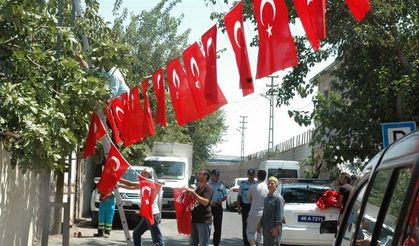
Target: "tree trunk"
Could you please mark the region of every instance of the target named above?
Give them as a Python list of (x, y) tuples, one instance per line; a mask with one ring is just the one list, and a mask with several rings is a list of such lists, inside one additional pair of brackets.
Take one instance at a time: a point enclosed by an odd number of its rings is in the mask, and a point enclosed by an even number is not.
[[(63, 208), (60, 206), (55, 206), (54, 213), (53, 227), (52, 234), (60, 234), (61, 232), (62, 226), (62, 222)], [(63, 201), (63, 196), (64, 178), (64, 174), (60, 172), (56, 174), (56, 186), (55, 199), (55, 203), (62, 203)]]

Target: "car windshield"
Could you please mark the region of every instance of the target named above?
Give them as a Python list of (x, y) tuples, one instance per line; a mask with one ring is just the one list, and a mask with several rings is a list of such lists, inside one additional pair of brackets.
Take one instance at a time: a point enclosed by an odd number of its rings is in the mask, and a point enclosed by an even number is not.
[(274, 177), (281, 178), (298, 178), (298, 171), (295, 169), (291, 169), (273, 168), (269, 168), (267, 177), (276, 176)]
[(184, 173), (185, 163), (184, 162), (170, 161), (146, 161), (145, 160), (144, 165), (148, 166), (153, 167), (158, 177), (158, 178), (175, 179), (179, 179), (183, 178)]
[(282, 187), (281, 194), (283, 197), (285, 201), (285, 203), (316, 203), (317, 200), (322, 196), (325, 191), (331, 189), (330, 187), (320, 186), (305, 185), (291, 186), (286, 186), (286, 185)]
[[(128, 180), (132, 182), (138, 182), (138, 177), (137, 173), (133, 170), (131, 169), (130, 169), (126, 170), (126, 171), (122, 177), (124, 179)], [(141, 171), (137, 170), (138, 173)]]

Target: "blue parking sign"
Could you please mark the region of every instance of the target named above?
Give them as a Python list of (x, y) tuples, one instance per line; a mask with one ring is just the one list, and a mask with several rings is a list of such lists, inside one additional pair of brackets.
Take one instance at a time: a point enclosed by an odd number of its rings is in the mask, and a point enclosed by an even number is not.
[(412, 121), (408, 121), (410, 122), (398, 122), (386, 123), (382, 123), (382, 128), (383, 144), (384, 148), (398, 139), (402, 137), (407, 134), (416, 130), (416, 123)]

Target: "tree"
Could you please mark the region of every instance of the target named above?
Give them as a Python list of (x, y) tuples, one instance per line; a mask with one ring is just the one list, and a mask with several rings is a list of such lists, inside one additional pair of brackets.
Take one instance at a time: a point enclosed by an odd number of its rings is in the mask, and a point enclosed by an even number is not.
[[(131, 59), (129, 63), (125, 64), (126, 68), (126, 76), (131, 87), (139, 83), (159, 69), (163, 67), (171, 60), (181, 55), (183, 51), (187, 46), (187, 41), (190, 30), (189, 29), (181, 33), (178, 29), (183, 17), (176, 18), (170, 15), (172, 9), (181, 0), (161, 0), (153, 9), (136, 14), (131, 14), (126, 28), (123, 24), (128, 17), (128, 10), (124, 9), (119, 15), (118, 13), (121, 1), (115, 2), (114, 14), (116, 18), (114, 22), (113, 30), (118, 33), (122, 40), (131, 46)], [(156, 134), (142, 142), (124, 150), (128, 159), (133, 163), (137, 163), (144, 157), (147, 147), (151, 148), (154, 142), (158, 141), (166, 142), (192, 143), (194, 148), (193, 161), (195, 170), (202, 167), (213, 154), (212, 147), (221, 142), (223, 132), (226, 130), (224, 113), (221, 111), (216, 112), (202, 119), (182, 127), (177, 125), (171, 103), (167, 92), (166, 101), (168, 113), (168, 128), (163, 128), (156, 125)], [(149, 93), (152, 105), (152, 111), (156, 110), (154, 106), (156, 101), (152, 87), (153, 86), (149, 86)]]
[[(72, 18), (71, 10), (72, 1), (1, 1), (0, 6), (1, 15), (0, 20), (0, 67), (2, 74), (0, 85), (0, 130), (16, 133), (17, 138), (10, 138), (5, 142), (7, 149), (12, 155), (13, 165), (18, 164), (22, 170), (38, 170), (45, 169), (63, 172), (66, 159), (77, 147), (81, 146), (87, 134), (87, 127), (92, 110), (99, 110), (110, 93), (105, 89), (105, 78), (94, 72), (87, 73), (80, 69), (79, 65), (74, 58), (75, 52), (82, 53), (80, 33), (84, 32), (91, 41), (92, 47), (106, 47), (115, 42), (115, 38), (111, 35), (111, 31), (97, 14), (98, 6), (97, 1), (88, 1), (86, 10), (83, 18)], [(124, 46), (117, 43), (113, 51), (92, 57), (92, 62), (98, 61), (107, 56), (111, 56), (115, 53), (124, 53)], [(93, 49), (89, 54), (95, 54)]]
[[(277, 95), (277, 106), (288, 105), (291, 99), (297, 95), (304, 97), (312, 93), (319, 80), (307, 81), (306, 77), (310, 68), (331, 56), (336, 56), (335, 69), (330, 73), (337, 78), (331, 85), (331, 90), (328, 96), (318, 94), (314, 101), (315, 106), (313, 112), (296, 111), (289, 111), (289, 115), (295, 119), (300, 125), (307, 125), (314, 121), (316, 125), (312, 145), (320, 144), (323, 149), (323, 157), (332, 167), (338, 163), (358, 161), (363, 163), (374, 155), (382, 145), (380, 123), (400, 121), (412, 121), (419, 122), (419, 90), (418, 66), (419, 62), (418, 53), (419, 47), (418, 38), (418, 2), (413, 0), (397, 1), (370, 0), (371, 9), (362, 22), (358, 24), (349, 11), (344, 1), (334, 1), (326, 0), (327, 39), (322, 42), (321, 51), (313, 52), (305, 37), (299, 36), (295, 38), (300, 63), (288, 74), (284, 77), (282, 85)], [(244, 0), (245, 6), (244, 17), (255, 23), (253, 15), (252, 1)], [(291, 23), (295, 23), (297, 16), (291, 0), (286, 0)], [(212, 17), (222, 22), (223, 13), (213, 13)], [(206, 0), (210, 4), (215, 4), (217, 0)], [(256, 37), (251, 45), (257, 45)], [(232, 1), (223, 0), (227, 3)]]

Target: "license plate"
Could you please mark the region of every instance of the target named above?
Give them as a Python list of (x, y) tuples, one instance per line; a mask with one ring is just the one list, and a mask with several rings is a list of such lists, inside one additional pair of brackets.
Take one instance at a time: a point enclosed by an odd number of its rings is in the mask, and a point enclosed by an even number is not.
[(325, 216), (320, 216), (304, 215), (298, 215), (298, 222), (315, 223), (319, 223), (324, 220), (325, 220)]
[(130, 201), (123, 201), (123, 206), (131, 206), (132, 204), (132, 202)]

